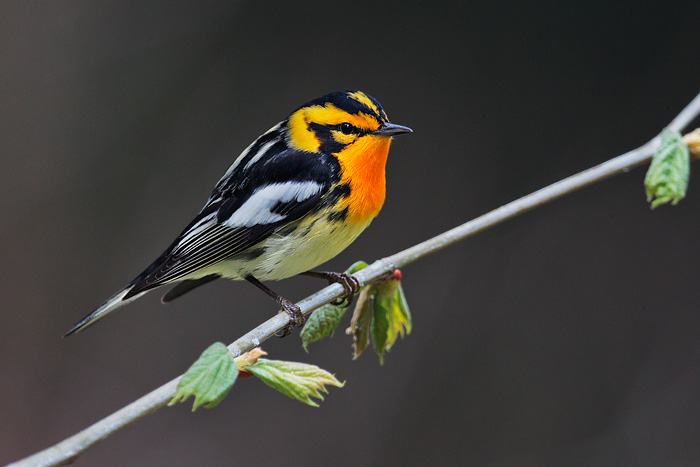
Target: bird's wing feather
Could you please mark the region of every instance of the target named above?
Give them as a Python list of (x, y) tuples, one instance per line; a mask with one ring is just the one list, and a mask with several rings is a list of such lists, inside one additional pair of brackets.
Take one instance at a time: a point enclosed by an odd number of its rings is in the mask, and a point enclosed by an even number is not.
[(320, 155), (291, 150), (286, 150), (261, 157), (249, 170), (235, 171), (226, 184), (218, 184), (206, 206), (165, 252), (135, 280), (125, 299), (161, 285), (182, 279), (194, 272), (241, 253), (262, 241), (277, 230), (297, 220), (317, 207), (332, 185), (337, 169), (328, 159)]

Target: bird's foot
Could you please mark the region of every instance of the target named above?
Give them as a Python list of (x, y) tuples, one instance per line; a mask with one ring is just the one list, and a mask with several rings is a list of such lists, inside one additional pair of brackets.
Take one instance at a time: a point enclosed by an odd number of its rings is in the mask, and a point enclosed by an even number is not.
[(292, 327), (300, 327), (304, 325), (306, 320), (304, 315), (299, 307), (288, 300), (280, 297), (278, 301), (282, 310), (288, 314), (289, 318), (289, 324), (275, 334), (276, 337), (284, 337), (292, 333)]
[(347, 307), (351, 304), (355, 294), (360, 290), (361, 286), (359, 281), (354, 277), (346, 273), (329, 272), (327, 278), (330, 284), (337, 283), (343, 286), (345, 293), (340, 297), (332, 302), (330, 303), (337, 306), (343, 306)]

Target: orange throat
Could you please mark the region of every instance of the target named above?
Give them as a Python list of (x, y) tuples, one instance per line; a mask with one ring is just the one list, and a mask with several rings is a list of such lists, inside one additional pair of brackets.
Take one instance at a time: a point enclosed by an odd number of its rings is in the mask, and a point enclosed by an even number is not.
[(386, 189), (385, 168), (391, 141), (390, 137), (375, 136), (362, 138), (344, 150), (337, 154), (338, 159), (342, 168), (342, 174), (341, 182), (350, 185), (351, 193), (342, 203), (341, 208), (348, 208), (347, 221), (354, 223), (369, 223), (379, 212), (384, 202)]

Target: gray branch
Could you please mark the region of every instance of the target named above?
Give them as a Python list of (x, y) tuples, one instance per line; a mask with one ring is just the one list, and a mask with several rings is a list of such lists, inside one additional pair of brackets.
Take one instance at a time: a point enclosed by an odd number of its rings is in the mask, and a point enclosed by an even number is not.
[[(496, 209), (475, 219), (398, 253), (379, 260), (356, 273), (355, 277), (364, 285), (380, 280), (395, 269), (406, 265), (523, 213), (587, 186), (640, 165), (648, 163), (660, 141), (658, 136), (642, 146), (599, 165), (564, 179)], [(9, 465), (8, 467), (53, 466), (70, 462), (83, 452), (124, 427), (163, 406), (174, 396), (180, 377), (178, 377), (80, 432), (49, 448)], [(279, 313), (227, 346), (234, 356), (247, 352), (272, 336), (288, 324), (288, 314)], [(297, 303), (305, 314), (341, 296), (344, 291), (341, 285), (333, 284)], [(669, 124), (668, 128), (681, 132), (700, 112), (700, 94)]]

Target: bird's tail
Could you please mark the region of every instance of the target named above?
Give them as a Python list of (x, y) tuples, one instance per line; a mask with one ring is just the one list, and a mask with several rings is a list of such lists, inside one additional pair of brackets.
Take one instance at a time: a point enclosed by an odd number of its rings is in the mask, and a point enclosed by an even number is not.
[(114, 310), (138, 298), (146, 292), (144, 291), (125, 299), (124, 298), (133, 287), (133, 282), (132, 282), (111, 297), (91, 313), (81, 320), (75, 325), (63, 336), (64, 338), (80, 331), (93, 324)]

